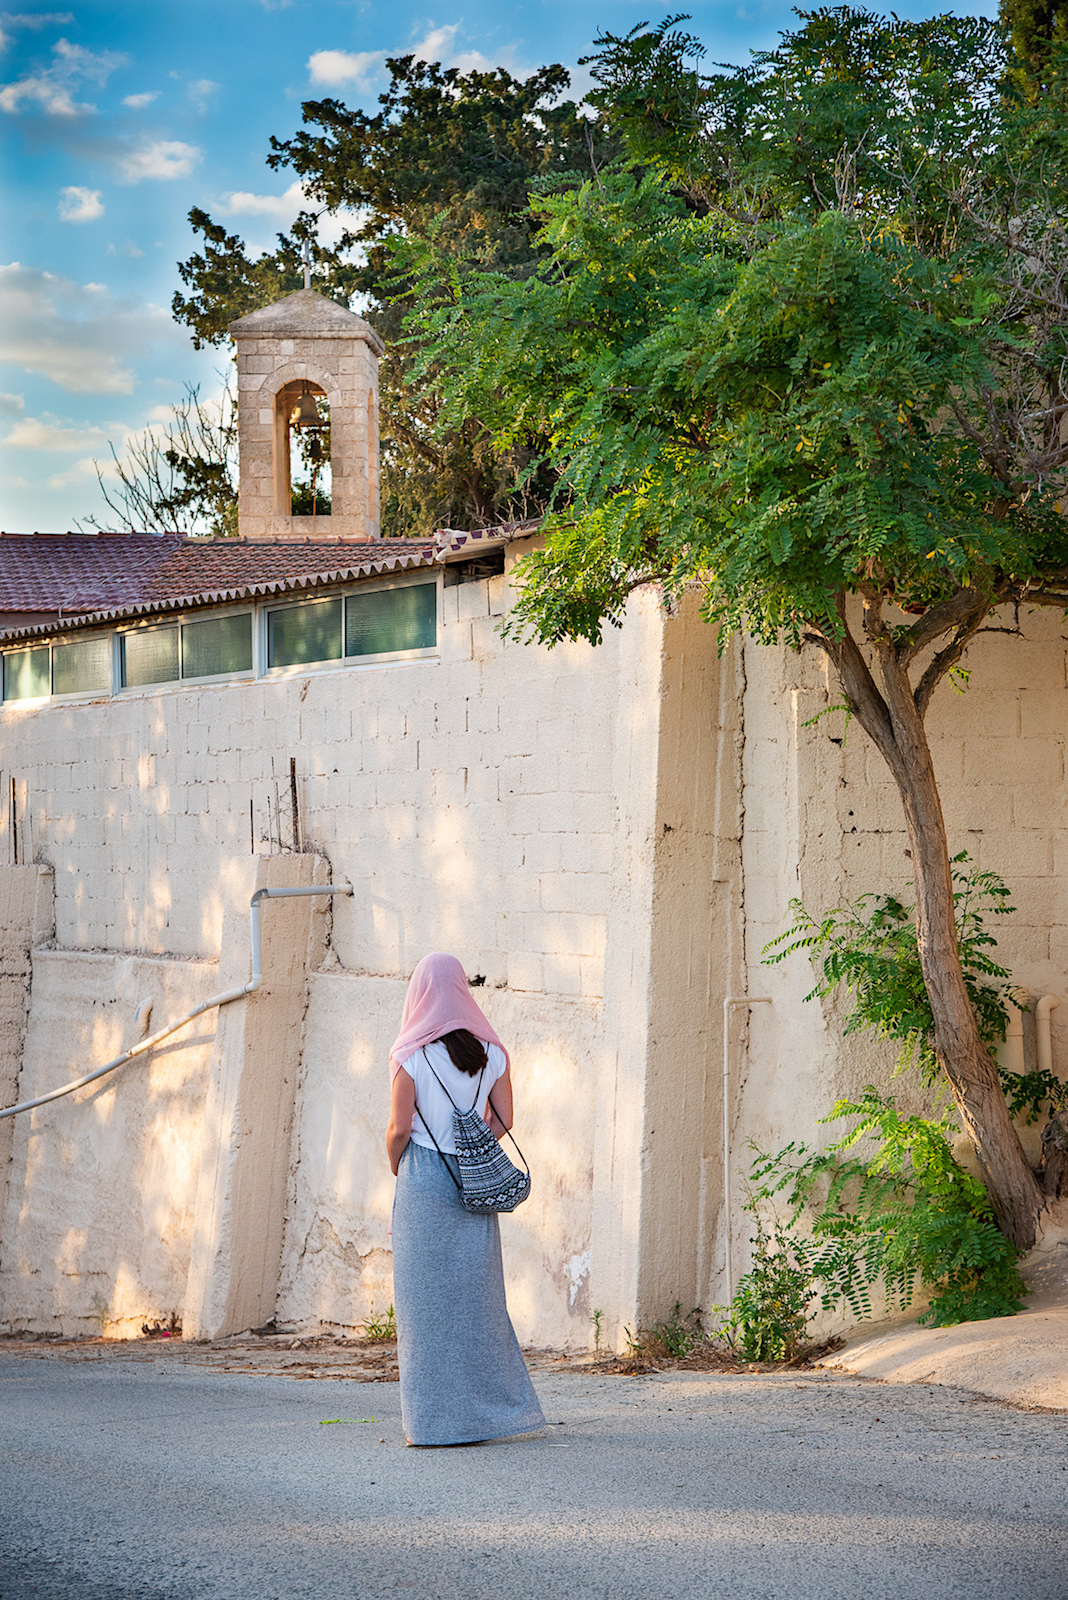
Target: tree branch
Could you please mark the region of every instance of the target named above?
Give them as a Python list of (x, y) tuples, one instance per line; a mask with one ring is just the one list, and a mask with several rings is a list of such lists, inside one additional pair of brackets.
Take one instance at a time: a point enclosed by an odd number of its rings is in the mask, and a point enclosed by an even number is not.
[(898, 638), (898, 657), (903, 666), (907, 666), (921, 650), (932, 644), (943, 634), (966, 624), (977, 611), (981, 620), (1003, 596), (999, 589), (993, 599), (984, 596), (977, 587), (961, 588), (946, 600), (931, 607)]
[(923, 673), (913, 695), (919, 717), (923, 720), (933, 694), (939, 683), (960, 657), (970, 640), (979, 629), (990, 608), (986, 608), (961, 624), (951, 642), (933, 658)]
[(842, 626), (841, 635), (826, 635), (813, 623), (809, 623), (804, 638), (822, 649), (832, 661), (851, 710), (889, 763), (895, 751), (893, 728), (888, 708), (846, 620), (844, 595), (840, 590), (836, 597), (836, 607)]

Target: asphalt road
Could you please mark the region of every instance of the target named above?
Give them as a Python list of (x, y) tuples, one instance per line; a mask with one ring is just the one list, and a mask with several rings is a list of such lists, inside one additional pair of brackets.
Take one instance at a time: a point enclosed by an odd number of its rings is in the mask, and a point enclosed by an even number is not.
[(400, 1592), (425, 1600), (692, 1600), (1068, 1600), (1068, 1415), (1024, 1413), (953, 1391), (818, 1374), (616, 1377), (541, 1372), (536, 1381), (551, 1428), (525, 1440), (429, 1452), (404, 1448), (397, 1385), (247, 1376), (109, 1360), (81, 1363), (44, 1356), (0, 1356), (0, 1596), (6, 1600), (374, 1600)]

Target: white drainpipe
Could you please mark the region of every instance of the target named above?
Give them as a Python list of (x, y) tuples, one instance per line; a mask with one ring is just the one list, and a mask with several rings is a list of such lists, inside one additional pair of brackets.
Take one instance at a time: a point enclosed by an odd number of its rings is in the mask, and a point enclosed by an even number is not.
[(1052, 1058), (1050, 1013), (1061, 1004), (1059, 997), (1048, 993), (1039, 999), (1036, 1006), (1036, 1049), (1038, 1070), (1052, 1073)]
[(770, 997), (727, 996), (723, 1002), (723, 1075), (722, 1092), (723, 1114), (722, 1163), (723, 1171), (723, 1199), (726, 1240), (726, 1302), (729, 1307), (734, 1295), (733, 1260), (733, 1237), (731, 1161), (730, 1039), (730, 1015), (732, 1008), (743, 1005), (748, 1008), (755, 1004), (772, 1003)]
[(104, 1076), (134, 1058), (147, 1052), (203, 1013), (249, 995), (259, 988), (262, 980), (261, 959), (261, 928), (260, 901), (264, 899), (316, 895), (353, 895), (352, 885), (320, 885), (294, 888), (261, 888), (255, 891), (250, 901), (251, 977), (247, 983), (214, 996), (156, 1033), (144, 1039), (101, 1067), (65, 1085), (35, 1099), (0, 1110), (0, 1120), (34, 1109), (73, 1092)]
[(1023, 1010), (1011, 1000), (1006, 1000), (1007, 1023), (1005, 1038), (999, 1045), (997, 1051), (999, 1065), (1007, 1071), (1022, 1076), (1026, 1071), (1024, 1048)]

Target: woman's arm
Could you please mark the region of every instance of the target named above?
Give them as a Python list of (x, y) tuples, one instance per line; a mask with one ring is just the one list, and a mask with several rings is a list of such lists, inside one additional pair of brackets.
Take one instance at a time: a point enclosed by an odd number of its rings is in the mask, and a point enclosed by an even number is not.
[(511, 1128), (514, 1116), (512, 1084), (510, 1074), (510, 1068), (506, 1067), (505, 1071), (495, 1083), (490, 1092), (492, 1107), (487, 1100), (485, 1119), (490, 1129), (498, 1139)]
[(386, 1143), (392, 1174), (397, 1175), (400, 1160), (410, 1140), (412, 1122), (415, 1110), (415, 1084), (410, 1075), (401, 1067), (393, 1079), (391, 1098), (391, 1112), (386, 1137)]

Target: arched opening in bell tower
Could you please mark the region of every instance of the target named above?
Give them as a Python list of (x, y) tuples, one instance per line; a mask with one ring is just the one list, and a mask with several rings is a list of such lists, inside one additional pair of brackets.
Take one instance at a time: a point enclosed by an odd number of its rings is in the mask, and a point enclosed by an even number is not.
[(324, 388), (309, 380), (302, 379), (289, 382), (278, 391), (275, 398), (274, 502), (276, 512), (288, 516), (331, 516), (333, 490), (331, 464), (330, 408)]

